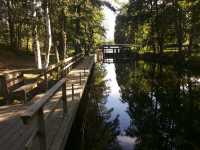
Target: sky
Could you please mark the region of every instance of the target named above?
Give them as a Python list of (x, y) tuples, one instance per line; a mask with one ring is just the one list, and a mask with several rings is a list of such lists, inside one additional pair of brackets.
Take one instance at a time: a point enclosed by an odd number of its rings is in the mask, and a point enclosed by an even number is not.
[[(105, 7), (103, 7), (104, 16), (105, 16), (103, 23), (104, 28), (105, 26), (106, 32), (106, 39), (109, 40), (114, 40), (114, 34), (115, 22), (117, 14), (109, 9)], [(117, 3), (113, 0), (106, 0), (109, 2), (114, 6), (117, 8), (120, 8), (122, 4), (126, 3), (129, 1), (127, 0), (116, 0), (119, 2)]]

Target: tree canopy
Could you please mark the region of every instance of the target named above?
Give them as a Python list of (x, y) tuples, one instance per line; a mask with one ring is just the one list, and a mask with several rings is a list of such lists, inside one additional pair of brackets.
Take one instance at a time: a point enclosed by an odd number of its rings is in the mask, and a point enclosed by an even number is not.
[[(102, 25), (103, 15), (101, 6), (104, 5), (112, 9), (114, 9), (108, 2), (97, 0), (25, 0), (0, 0), (0, 23), (1, 27), (0, 32), (0, 42), (1, 46), (5, 46), (14, 51), (24, 50), (31, 51), (35, 53), (35, 60), (38, 68), (47, 67), (50, 62), (50, 54), (54, 53), (58, 61), (61, 59), (74, 53), (84, 52), (86, 54), (92, 52), (97, 45), (103, 40), (105, 30)], [(41, 56), (45, 55), (44, 60)]]
[(180, 52), (184, 50), (190, 52), (198, 47), (199, 47), (200, 37), (200, 0), (187, 1), (189, 0), (130, 0), (128, 4), (127, 4), (121, 9), (116, 21), (115, 40), (116, 43), (125, 43), (132, 44), (137, 47), (138, 50), (145, 51), (152, 51), (156, 53), (161, 53), (165, 50), (176, 47), (176, 49)]

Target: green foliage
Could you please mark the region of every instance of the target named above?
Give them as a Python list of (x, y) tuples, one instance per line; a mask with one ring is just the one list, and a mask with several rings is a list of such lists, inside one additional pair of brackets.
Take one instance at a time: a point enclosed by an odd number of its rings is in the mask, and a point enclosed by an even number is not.
[(130, 0), (128, 4), (123, 7), (117, 17), (116, 23), (115, 40), (116, 43), (125, 43), (134, 45), (141, 51), (146, 51), (144, 50), (152, 51), (155, 53), (161, 53), (171, 47), (175, 50), (177, 46), (179, 51), (186, 50), (190, 52), (199, 46), (200, 34), (200, 1), (198, 0), (191, 1), (183, 0), (176, 0), (178, 1), (170, 0), (160, 0), (162, 1), (154, 0), (150, 1), (142, 0)]
[[(96, 46), (101, 42), (105, 31), (101, 24), (102, 24), (103, 16), (101, 7), (104, 3), (99, 0), (83, 0), (79, 1), (75, 0), (47, 0), (49, 11), (51, 26), (52, 33), (53, 47), (57, 46), (60, 53), (61, 54), (63, 50), (63, 45), (62, 32), (64, 29), (66, 36), (66, 45), (71, 49), (77, 50), (75, 45), (79, 44), (80, 46), (78, 51), (84, 51), (85, 53), (89, 53), (93, 51)], [(24, 49), (31, 50), (32, 46), (32, 24), (33, 16), (32, 18), (33, 9), (32, 11), (33, 4), (31, 0), (23, 1), (25, 0), (18, 0), (14, 1), (10, 0), (0, 0), (0, 10), (1, 14), (0, 23), (1, 27), (0, 32), (0, 44), (6, 45), (15, 50)], [(36, 6), (37, 16), (36, 20), (38, 33), (41, 49), (44, 52), (46, 38), (45, 23), (45, 19), (43, 13), (44, 3), (40, 0), (36, 0)]]
[(200, 94), (199, 73), (195, 74), (188, 70), (188, 71), (176, 69), (172, 66), (166, 66), (161, 64), (151, 63), (146, 63), (142, 61), (131, 64), (116, 64), (117, 80), (121, 89), (122, 100), (128, 104), (128, 113), (131, 119), (130, 127), (126, 130), (126, 134), (133, 137), (138, 137), (138, 143), (134, 149), (141, 150), (151, 149), (156, 150), (164, 149), (185, 150), (189, 149), (192, 150), (198, 150), (200, 147), (199, 141), (200, 137), (200, 132), (199, 128), (200, 120), (199, 116), (200, 110)]

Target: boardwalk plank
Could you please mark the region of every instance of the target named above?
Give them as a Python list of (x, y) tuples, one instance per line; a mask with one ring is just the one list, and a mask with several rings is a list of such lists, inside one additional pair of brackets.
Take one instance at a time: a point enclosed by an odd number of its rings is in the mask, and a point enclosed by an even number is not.
[[(60, 101), (62, 94), (61, 89), (58, 91), (52, 90), (48, 93), (57, 92), (53, 97), (51, 97), (48, 103), (41, 101), (41, 97), (43, 97), (44, 93), (37, 96), (33, 98), (32, 103), (25, 105), (21, 105), (23, 104), (18, 105), (6, 106), (0, 107), (0, 131), (1, 135), (0, 144), (0, 150), (25, 150), (25, 145), (29, 139), (33, 131), (33, 127), (24, 125), (19, 117), (19, 116), (28, 106), (30, 110), (30, 117), (33, 113), (40, 105), (44, 105), (44, 112), (46, 128), (47, 138), (47, 146), (48, 150), (63, 150), (66, 141), (70, 132), (73, 121), (75, 119), (76, 113), (78, 109), (79, 103), (85, 88), (88, 77), (93, 64), (93, 57), (86, 57), (79, 62), (69, 73), (66, 78), (69, 80), (66, 84), (66, 88), (68, 108), (68, 113), (63, 117), (63, 105), (62, 100)], [(32, 150), (39, 150), (39, 145), (37, 140), (34, 140)], [(83, 73), (84, 69), (85, 70), (87, 77), (83, 76), (82, 81), (81, 79), (82, 84), (80, 86), (80, 81), (79, 76), (81, 71)], [(72, 84), (74, 84), (74, 101), (72, 101), (71, 94), (72, 94), (71, 87)], [(38, 106), (33, 108), (31, 107), (33, 103), (37, 102), (38, 100), (39, 102)], [(58, 86), (64, 81), (62, 81), (57, 83)], [(45, 99), (49, 99), (48, 95)]]

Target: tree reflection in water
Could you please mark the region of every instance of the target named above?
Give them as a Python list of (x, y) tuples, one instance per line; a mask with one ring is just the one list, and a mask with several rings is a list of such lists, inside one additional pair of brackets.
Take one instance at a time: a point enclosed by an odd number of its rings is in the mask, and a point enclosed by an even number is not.
[[(117, 107), (113, 104), (113, 109), (107, 106), (109, 99), (108, 97), (112, 89), (109, 89), (104, 78), (106, 75), (106, 71), (104, 67), (100, 65), (97, 66), (90, 85), (89, 84), (90, 90), (82, 102), (80, 109), (67, 146), (67, 150), (118, 150), (122, 149), (126, 150), (126, 145), (122, 144), (130, 142), (136, 144), (132, 149), (135, 150), (200, 150), (200, 73), (195, 73), (188, 70), (180, 70), (171, 66), (166, 66), (158, 64), (151, 64), (140, 61), (133, 64), (115, 64), (117, 81), (120, 87), (120, 98), (111, 102), (118, 105), (120, 101), (128, 106), (125, 111), (128, 115), (129, 121), (125, 120), (123, 123), (128, 124), (122, 135), (120, 128), (122, 117), (121, 111), (123, 107), (119, 106)], [(120, 108), (119, 115), (112, 117)]]
[(116, 139), (120, 132), (118, 116), (112, 120), (110, 119), (111, 117), (111, 113), (114, 109), (107, 109), (105, 106), (107, 98), (109, 91), (109, 89), (106, 85), (106, 80), (105, 82), (104, 78), (106, 74), (106, 71), (104, 67), (100, 65), (96, 65), (96, 68), (92, 78), (89, 86), (89, 90), (82, 101), (74, 126), (67, 145), (66, 148), (68, 150), (75, 150), (73, 149), (80, 150), (121, 150), (121, 149)]
[(128, 113), (131, 119), (131, 123), (129, 127), (126, 131), (127, 135), (135, 137), (135, 136), (139, 137), (137, 146), (134, 148), (137, 150), (162, 150), (160, 149), (169, 150), (200, 150), (200, 79), (200, 75), (194, 75), (189, 71), (180, 71), (170, 66), (164, 66), (157, 64), (147, 64), (143, 62), (137, 62), (134, 64), (117, 64), (116, 67), (117, 79), (121, 89), (122, 101), (127, 102), (129, 106)]

